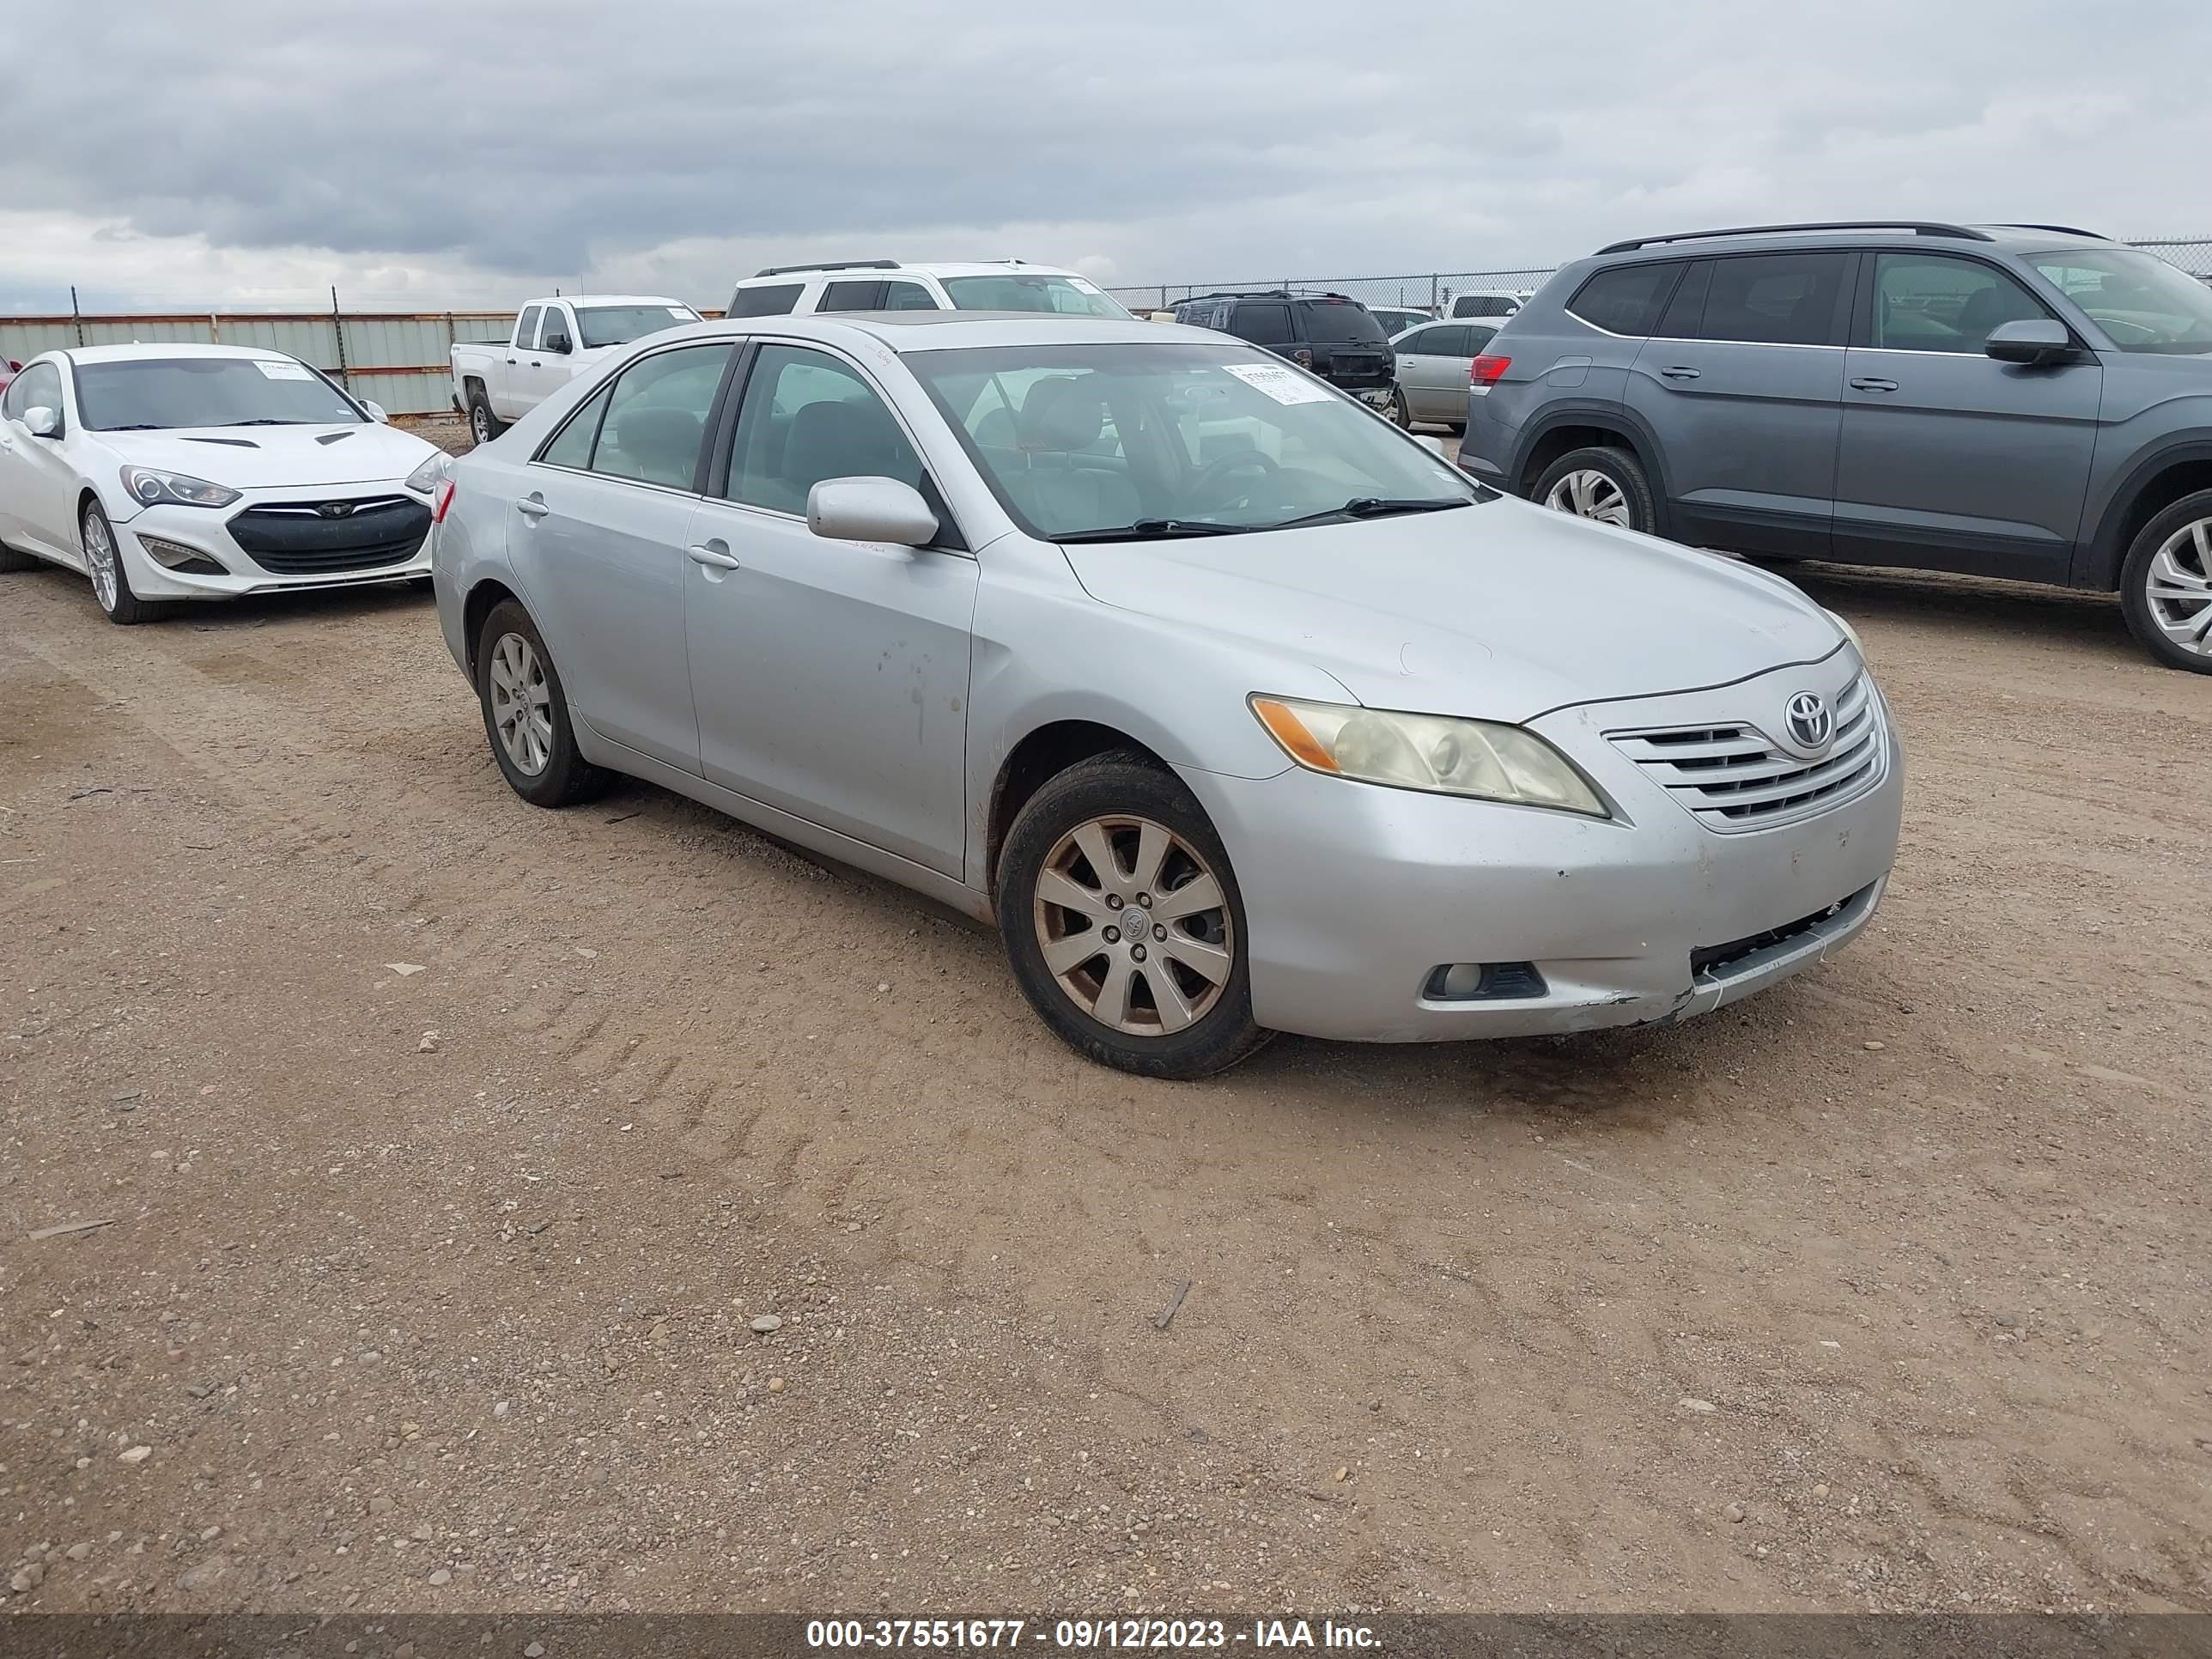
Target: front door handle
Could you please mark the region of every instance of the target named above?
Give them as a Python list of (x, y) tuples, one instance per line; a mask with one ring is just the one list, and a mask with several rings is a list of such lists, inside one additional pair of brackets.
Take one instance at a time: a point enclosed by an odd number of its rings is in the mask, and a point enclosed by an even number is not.
[(550, 513), (550, 507), (538, 495), (534, 494), (516, 501), (516, 507), (525, 517), (532, 520), (541, 520)]
[(1663, 377), (1676, 380), (1693, 380), (1699, 377), (1701, 372), (1696, 368), (1686, 366), (1674, 366), (1663, 368), (1660, 371)]
[(1850, 380), (1849, 384), (1853, 389), (1871, 392), (1886, 392), (1898, 390), (1898, 383), (1892, 380), (1877, 377), (1857, 377)]
[(686, 548), (687, 555), (692, 562), (703, 567), (732, 571), (741, 568), (740, 561), (729, 553), (725, 544), (717, 540), (702, 544), (696, 544)]

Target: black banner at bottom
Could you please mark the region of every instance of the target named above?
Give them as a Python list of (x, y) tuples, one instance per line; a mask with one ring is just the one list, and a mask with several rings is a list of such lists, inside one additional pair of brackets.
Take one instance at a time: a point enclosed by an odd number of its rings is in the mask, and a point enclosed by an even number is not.
[(2212, 1614), (2028, 1615), (872, 1615), (486, 1614), (350, 1615), (26, 1614), (0, 1618), (0, 1659), (819, 1659), (830, 1654), (1073, 1654), (1381, 1655), (1463, 1659), (2212, 1659)]

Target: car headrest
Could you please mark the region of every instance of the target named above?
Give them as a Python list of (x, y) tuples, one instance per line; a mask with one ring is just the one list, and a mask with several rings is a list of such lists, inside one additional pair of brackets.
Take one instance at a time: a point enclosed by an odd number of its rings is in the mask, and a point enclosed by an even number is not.
[(1083, 450), (1097, 441), (1103, 432), (1107, 413), (1105, 401), (1090, 377), (1054, 376), (1036, 381), (1024, 398), (1020, 417), (1020, 448), (1028, 451), (1058, 453)]
[(875, 402), (824, 400), (804, 405), (793, 417), (785, 451), (782, 471), (786, 479), (805, 489), (828, 478), (854, 476), (890, 476), (898, 466), (899, 433), (890, 416)]
[(690, 410), (668, 407), (645, 406), (630, 408), (621, 414), (616, 424), (616, 441), (623, 456), (657, 476), (689, 477), (699, 453), (703, 423), (699, 415)]

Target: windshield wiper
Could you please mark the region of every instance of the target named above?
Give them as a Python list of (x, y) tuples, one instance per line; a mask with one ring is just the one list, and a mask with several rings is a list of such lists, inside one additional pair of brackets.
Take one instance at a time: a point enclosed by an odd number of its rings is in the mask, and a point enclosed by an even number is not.
[(168, 430), (173, 428), (160, 423), (142, 422), (121, 424), (89, 429), (103, 431)]
[(1139, 520), (1123, 526), (1083, 530), (1054, 536), (1049, 538), (1059, 544), (1151, 540), (1240, 533), (1254, 526), (1224, 525), (1204, 521), (1167, 519)]
[(319, 422), (272, 417), (258, 417), (221, 423), (228, 427), (264, 426), (301, 424), (319, 424)]
[(1346, 518), (1359, 520), (1442, 510), (1469, 505), (1474, 497), (1428, 498), (1386, 498), (1369, 496), (1351, 499), (1340, 506), (1259, 527), (1278, 529), (1322, 523)]

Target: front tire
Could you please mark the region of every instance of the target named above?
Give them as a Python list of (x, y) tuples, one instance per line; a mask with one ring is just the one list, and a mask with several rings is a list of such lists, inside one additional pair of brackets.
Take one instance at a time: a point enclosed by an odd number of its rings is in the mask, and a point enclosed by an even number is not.
[(614, 775), (586, 760), (578, 748), (562, 685), (550, 653), (532, 618), (520, 604), (511, 600), (498, 604), (487, 617), (477, 640), (477, 680), (486, 732), (497, 764), (514, 793), (531, 804), (552, 809), (579, 803), (604, 793)]
[(2198, 673), (2212, 673), (2212, 489), (2184, 497), (2152, 519), (2135, 539), (2121, 573), (2122, 610), (2129, 628), (2149, 654), (2166, 666)]
[(95, 601), (111, 622), (125, 627), (152, 621), (159, 613), (159, 607), (139, 599), (132, 591), (112, 526), (98, 501), (87, 501), (80, 516), (81, 547)]
[(1579, 448), (1559, 457), (1538, 477), (1530, 498), (1549, 507), (1644, 533), (1655, 533), (1656, 517), (1652, 490), (1640, 462), (1626, 449), (1609, 446)]
[(1141, 756), (1123, 752), (1086, 760), (1047, 781), (1024, 806), (1008, 835), (994, 885), (1000, 927), (1018, 982), (1034, 1010), (1063, 1041), (1097, 1062), (1141, 1076), (1179, 1081), (1202, 1078), (1238, 1063), (1270, 1038), (1251, 1016), (1248, 930), (1228, 854), (1199, 803), (1176, 777)]

